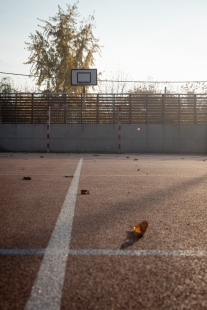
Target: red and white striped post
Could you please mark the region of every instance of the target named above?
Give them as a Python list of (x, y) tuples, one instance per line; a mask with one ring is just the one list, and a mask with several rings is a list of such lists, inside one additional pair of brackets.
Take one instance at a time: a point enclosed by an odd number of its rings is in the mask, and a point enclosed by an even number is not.
[[(75, 104), (66, 104), (48, 103), (47, 108), (47, 144), (46, 149), (47, 147), (47, 153), (51, 152), (50, 151), (50, 124), (51, 120), (50, 117), (51, 107), (55, 107), (56, 108), (61, 107), (65, 109), (66, 109), (66, 105), (70, 107), (74, 107), (74, 105)], [(81, 107), (81, 104), (76, 104), (75, 106), (77, 107)]]
[(121, 151), (121, 106), (119, 106), (118, 119), (118, 152), (120, 155)]
[(47, 108), (47, 153), (49, 153), (50, 149), (50, 106), (48, 103)]

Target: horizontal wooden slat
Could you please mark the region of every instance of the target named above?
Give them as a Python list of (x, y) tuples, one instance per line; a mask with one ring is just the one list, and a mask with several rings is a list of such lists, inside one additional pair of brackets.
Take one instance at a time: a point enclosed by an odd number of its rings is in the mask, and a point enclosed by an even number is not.
[(104, 124), (111, 123), (118, 124), (118, 111), (121, 106), (121, 122), (126, 124), (129, 123), (160, 124), (182, 123), (191, 124), (193, 123), (206, 124), (207, 120), (207, 95), (203, 94), (193, 95), (184, 94), (180, 95), (160, 94), (86, 94), (85, 103), (84, 105), (83, 95), (79, 94), (0, 94), (0, 123), (24, 123), (47, 124), (47, 116), (48, 104), (50, 107), (50, 115), (51, 123), (69, 124), (70, 123), (96, 123)]

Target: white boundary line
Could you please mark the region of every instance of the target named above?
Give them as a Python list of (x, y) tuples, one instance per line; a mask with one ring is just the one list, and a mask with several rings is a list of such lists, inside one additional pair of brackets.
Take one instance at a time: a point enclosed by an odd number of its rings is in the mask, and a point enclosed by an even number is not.
[[(174, 175), (155, 175), (147, 174), (149, 175), (144, 174), (134, 175), (136, 174), (126, 175), (91, 175), (87, 175), (87, 174), (84, 176), (89, 177), (137, 177), (135, 178), (142, 177), (182, 177), (183, 179), (186, 178), (192, 178), (192, 176)], [(32, 178), (32, 176), (60, 176), (65, 177), (64, 174), (30, 174)], [(20, 173), (22, 174), (0, 174), (0, 176), (22, 176), (26, 174), (24, 173)], [(203, 173), (196, 176), (198, 177), (206, 175), (207, 174)], [(70, 176), (69, 174), (68, 178), (72, 178), (73, 177), (72, 175)]]
[(68, 191), (59, 216), (47, 247), (39, 270), (33, 287), (29, 298), (25, 306), (25, 310), (38, 309), (45, 310), (60, 309), (61, 298), (65, 275), (65, 270), (67, 261), (73, 221), (76, 199), (82, 163), (83, 159), (80, 159), (70, 186)]
[(84, 250), (69, 250), (69, 255), (100, 255), (117, 256), (121, 255), (122, 256), (187, 256), (206, 257), (207, 255), (207, 251), (197, 250), (146, 250), (107, 250), (102, 249), (98, 250), (87, 250), (82, 249)]
[[(100, 255), (111, 256), (171, 256), (175, 257), (175, 256), (179, 257), (183, 256), (188, 257), (207, 257), (207, 250), (122, 250), (100, 249), (76, 249), (65, 250), (47, 249), (47, 253), (51, 256), (68, 255), (81, 256), (96, 256)], [(46, 253), (46, 249), (0, 249), (0, 255), (42, 255)]]
[[(64, 174), (51, 174), (53, 173), (49, 174), (35, 174), (31, 173), (33, 174), (30, 173), (31, 176), (63, 176), (64, 178)], [(15, 173), (9, 174), (0, 174), (0, 176), (10, 176), (21, 175), (19, 176), (25, 175), (25, 171), (24, 173), (20, 173), (16, 174), (18, 173), (14, 174)], [(67, 177), (71, 178), (74, 176), (70, 175)]]
[(44, 256), (45, 250), (45, 249), (0, 249), (0, 255), (36, 255), (43, 254)]

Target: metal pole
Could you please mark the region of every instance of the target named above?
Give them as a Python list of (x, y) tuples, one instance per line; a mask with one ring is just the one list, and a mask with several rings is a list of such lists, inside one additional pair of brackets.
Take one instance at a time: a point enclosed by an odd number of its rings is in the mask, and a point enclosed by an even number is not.
[(85, 105), (86, 96), (86, 93), (85, 84), (83, 87), (83, 105), (85, 108), (86, 103)]
[(47, 110), (47, 153), (51, 152), (50, 151), (50, 106), (48, 101)]
[(118, 115), (118, 152), (120, 155), (121, 151), (121, 106), (119, 106)]

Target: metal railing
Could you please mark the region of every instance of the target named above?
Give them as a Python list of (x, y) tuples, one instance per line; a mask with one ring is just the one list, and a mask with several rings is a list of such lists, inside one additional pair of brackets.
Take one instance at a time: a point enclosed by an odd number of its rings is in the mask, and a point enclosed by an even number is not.
[(207, 94), (146, 94), (138, 93), (116, 94), (87, 94), (84, 99), (82, 94), (52, 94), (22, 93), (6, 94), (0, 93), (0, 123), (9, 124), (47, 124), (47, 112), (48, 104), (50, 107), (50, 116), (51, 124), (118, 124), (118, 111), (121, 106), (121, 114), (122, 124), (207, 124)]

